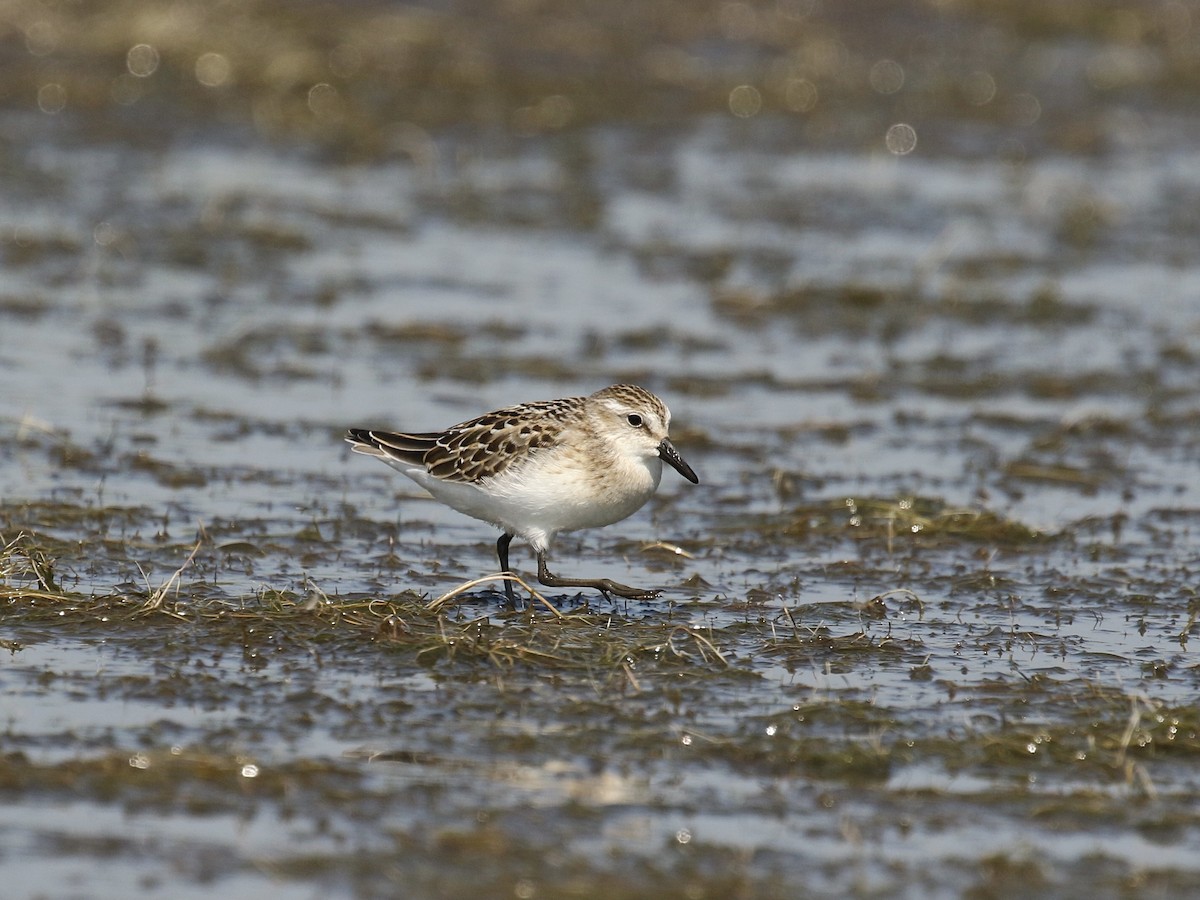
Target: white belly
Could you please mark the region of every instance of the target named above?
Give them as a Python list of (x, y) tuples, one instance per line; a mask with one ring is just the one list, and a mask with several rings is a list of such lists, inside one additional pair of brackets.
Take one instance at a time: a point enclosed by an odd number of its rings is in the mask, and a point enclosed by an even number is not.
[(663, 468), (659, 460), (651, 459), (608, 469), (599, 478), (582, 472), (579, 468), (548, 454), (545, 458), (516, 472), (509, 471), (480, 485), (440, 481), (424, 470), (412, 467), (397, 468), (424, 487), (437, 499), (458, 511), (501, 528), (526, 540), (538, 550), (545, 550), (556, 533), (603, 526), (623, 520), (641, 508), (657, 489)]

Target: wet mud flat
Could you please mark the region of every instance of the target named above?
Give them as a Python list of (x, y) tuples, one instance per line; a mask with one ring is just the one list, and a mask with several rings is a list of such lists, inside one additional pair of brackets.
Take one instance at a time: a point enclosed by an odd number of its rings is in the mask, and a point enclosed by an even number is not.
[[(59, 888), (88, 895), (97, 870), (109, 885), (165, 892), (211, 889), (372, 895), (410, 889), (435, 896), (485, 890), (712, 896), (785, 892), (802, 883), (820, 894), (935, 891), (1018, 893), (1033, 885), (1069, 893), (1080, 882), (1123, 890), (1136, 881), (1168, 894), (1192, 884), (1198, 730), (1195, 670), (1186, 651), (1196, 607), (1163, 610), (1167, 589), (1115, 597), (1112, 576), (1061, 576), (1062, 561), (1091, 553), (977, 514), (903, 503), (851, 511), (830, 506), (803, 510), (806, 541), (840, 562), (809, 563), (797, 575), (817, 588), (673, 589), (667, 602), (506, 609), (499, 595), (476, 590), (441, 604), (417, 593), (328, 597), (316, 588), (215, 597), (211, 584), (245, 571), (236, 547), (201, 549), (177, 581), (100, 596), (54, 588), (36, 536), (17, 540), (6, 552), (6, 746), (2, 787), (11, 810), (7, 864), (53, 859)], [(720, 546), (745, 542), (763, 557), (797, 527), (789, 516), (774, 528), (688, 541), (698, 560), (643, 563), (644, 573), (677, 580)], [(868, 597), (866, 584), (910, 585)], [(655, 559), (662, 547), (625, 547)], [(175, 543), (162, 556), (191, 552)]]
[[(459, 7), (243, 5), (236, 21), (154, 15), (136, 2), (89, 10), (17, 3), (4, 21), (0, 235), (0, 801), (0, 864), (18, 896), (1003, 896), (1183, 896), (1199, 887), (1200, 687), (1196, 661), (1200, 279), (1194, 252), (1200, 161), (1186, 97), (1195, 95), (1198, 14), (1189, 6), (916, 5), (870, 23), (820, 4), (619, 5), (585, 18), (550, 3), (493, 14)], [(514, 401), (583, 393), (620, 380), (644, 384), (672, 406), (672, 438), (702, 477), (698, 488), (673, 480), (632, 520), (556, 543), (556, 570), (667, 589), (645, 604), (556, 592), (511, 609), (493, 581), (461, 588), (494, 568), (494, 533), (435, 504), (387, 468), (350, 457), (340, 438), (349, 425), (432, 429)], [(514, 567), (532, 573), (528, 550), (514, 544)]]

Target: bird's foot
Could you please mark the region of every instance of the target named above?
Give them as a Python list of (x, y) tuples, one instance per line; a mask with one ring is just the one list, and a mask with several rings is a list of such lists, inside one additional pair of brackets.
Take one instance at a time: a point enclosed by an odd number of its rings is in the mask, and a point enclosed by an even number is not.
[(657, 598), (662, 594), (662, 590), (652, 589), (640, 589), (614, 582), (608, 579), (600, 579), (594, 586), (605, 595), (615, 595), (625, 599), (636, 600), (652, 600)]

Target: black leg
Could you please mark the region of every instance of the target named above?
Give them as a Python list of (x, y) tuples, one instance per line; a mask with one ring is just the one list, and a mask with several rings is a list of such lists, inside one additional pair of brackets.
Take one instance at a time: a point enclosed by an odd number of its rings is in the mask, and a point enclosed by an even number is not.
[(597, 589), (606, 595), (613, 594), (627, 599), (642, 600), (654, 599), (660, 595), (661, 591), (655, 590), (642, 590), (617, 583), (607, 579), (579, 579), (556, 576), (548, 570), (545, 551), (537, 554), (539, 580), (542, 584), (554, 587), (588, 587)]
[[(511, 574), (509, 566), (509, 547), (511, 543), (513, 535), (504, 532), (498, 540), (496, 546), (498, 559), (500, 564), (501, 572)], [(506, 596), (510, 604), (515, 604), (516, 600), (512, 582), (508, 580), (504, 580), (504, 587)]]

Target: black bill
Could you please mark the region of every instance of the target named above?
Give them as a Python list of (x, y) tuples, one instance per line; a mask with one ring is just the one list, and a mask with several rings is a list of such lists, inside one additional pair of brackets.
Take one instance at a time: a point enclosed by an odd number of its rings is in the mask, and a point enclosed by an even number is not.
[(688, 464), (680, 455), (669, 439), (664, 438), (658, 446), (658, 454), (660, 458), (677, 471), (685, 478), (695, 484), (699, 484), (699, 478)]

